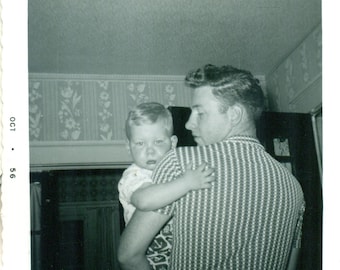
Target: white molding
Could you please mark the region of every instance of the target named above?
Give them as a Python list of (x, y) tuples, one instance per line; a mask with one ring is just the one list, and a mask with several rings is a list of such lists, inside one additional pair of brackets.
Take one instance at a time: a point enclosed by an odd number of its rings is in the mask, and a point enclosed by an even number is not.
[(84, 140), (80, 141), (30, 141), (30, 147), (50, 147), (71, 146), (106, 146), (110, 147), (111, 146), (119, 146), (126, 145), (126, 141), (124, 140), (104, 141), (95, 141)]
[(141, 81), (146, 82), (146, 81), (169, 82), (184, 82), (185, 76), (175, 75), (129, 75), (107, 74), (72, 74), (50, 73), (29, 73), (29, 79), (32, 80), (88, 80), (92, 81), (93, 80), (101, 80), (124, 81)]
[(81, 142), (35, 142), (30, 144), (30, 165), (31, 171), (36, 171), (56, 169), (67, 169), (112, 168), (126, 168), (132, 161), (127, 149), (125, 141), (107, 142), (99, 142), (83, 141)]

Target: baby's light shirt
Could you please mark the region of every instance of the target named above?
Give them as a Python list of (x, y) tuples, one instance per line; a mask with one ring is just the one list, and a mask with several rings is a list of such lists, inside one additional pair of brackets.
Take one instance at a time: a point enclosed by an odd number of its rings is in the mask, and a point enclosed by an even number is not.
[(152, 183), (152, 171), (150, 170), (144, 169), (140, 167), (135, 164), (132, 164), (124, 171), (122, 177), (118, 183), (119, 199), (123, 207), (124, 211), (124, 216), (125, 224), (127, 224), (131, 218), (136, 208), (131, 202), (131, 197), (133, 193), (145, 183)]

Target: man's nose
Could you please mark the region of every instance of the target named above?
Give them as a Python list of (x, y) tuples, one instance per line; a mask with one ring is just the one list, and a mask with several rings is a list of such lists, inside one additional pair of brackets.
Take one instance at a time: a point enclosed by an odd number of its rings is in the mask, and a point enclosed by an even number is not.
[(185, 125), (185, 128), (189, 130), (193, 130), (195, 126), (194, 120), (192, 114), (190, 114), (190, 116), (188, 120)]

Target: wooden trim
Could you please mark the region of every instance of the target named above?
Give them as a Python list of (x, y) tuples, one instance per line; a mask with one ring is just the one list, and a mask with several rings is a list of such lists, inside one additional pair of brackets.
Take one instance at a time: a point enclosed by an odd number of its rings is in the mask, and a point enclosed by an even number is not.
[(127, 149), (125, 141), (109, 142), (89, 142), (83, 141), (81, 142), (36, 142), (30, 144), (30, 167), (31, 171), (73, 169), (106, 168), (126, 168), (132, 161)]

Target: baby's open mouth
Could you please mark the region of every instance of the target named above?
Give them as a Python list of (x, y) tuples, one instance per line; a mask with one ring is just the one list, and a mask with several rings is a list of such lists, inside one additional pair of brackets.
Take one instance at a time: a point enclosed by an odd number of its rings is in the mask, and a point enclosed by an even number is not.
[(147, 163), (148, 165), (152, 165), (156, 164), (156, 160), (148, 160)]

